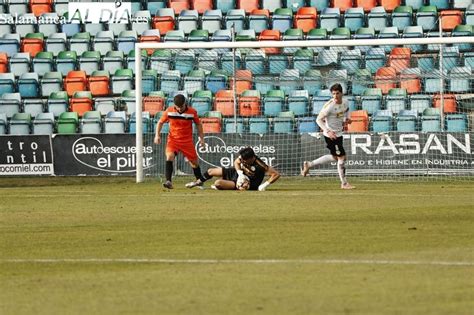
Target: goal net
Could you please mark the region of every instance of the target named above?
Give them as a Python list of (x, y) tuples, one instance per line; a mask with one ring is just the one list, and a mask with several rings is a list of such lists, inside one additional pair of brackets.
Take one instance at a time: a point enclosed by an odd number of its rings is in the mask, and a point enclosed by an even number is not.
[[(136, 43), (136, 56), (145, 56), (135, 60), (136, 86), (136, 117), (144, 117), (136, 122), (137, 162), (137, 181), (159, 177), (164, 173), (167, 124), (163, 127), (163, 143), (155, 145), (153, 141), (157, 121), (166, 108), (173, 105), (173, 97), (177, 94), (186, 95), (188, 105), (196, 109), (203, 125), (206, 143), (204, 147), (197, 146), (197, 131), (194, 139), (202, 171), (210, 167), (231, 166), (241, 147), (251, 146), (262, 159), (277, 169), (285, 176), (298, 176), (303, 162), (313, 160), (328, 153), (323, 135), (315, 120), (324, 105), (331, 97), (329, 89), (335, 83), (341, 84), (350, 108), (351, 123), (344, 134), (344, 145), (347, 156), (347, 175), (374, 179), (435, 179), (443, 178), (472, 179), (474, 174), (472, 151), (474, 100), (472, 76), (474, 37), (398, 38), (398, 34), (372, 39), (370, 33), (357, 39), (346, 39), (350, 34), (334, 32), (326, 39), (310, 38), (309, 32), (303, 42), (299, 34), (279, 40), (273, 32), (253, 39), (252, 32), (232, 38), (218, 38), (214, 41), (143, 43)], [(337, 170), (334, 163), (311, 169), (309, 175), (323, 178), (337, 176)], [(192, 170), (181, 155), (176, 159), (174, 175), (192, 175)]]

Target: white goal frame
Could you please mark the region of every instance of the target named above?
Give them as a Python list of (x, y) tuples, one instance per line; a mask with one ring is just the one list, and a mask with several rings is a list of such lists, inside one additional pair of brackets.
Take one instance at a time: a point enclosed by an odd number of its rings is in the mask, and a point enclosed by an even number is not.
[(306, 47), (327, 47), (329, 42), (331, 46), (343, 47), (344, 46), (369, 46), (392, 45), (410, 45), (419, 44), (423, 45), (434, 44), (449, 44), (474, 43), (474, 36), (461, 36), (457, 37), (408, 38), (382, 39), (354, 39), (332, 40), (303, 40), (281, 41), (250, 41), (228, 42), (172, 42), (138, 43), (135, 44), (135, 80), (136, 102), (136, 133), (136, 183), (144, 182), (143, 165), (143, 135), (142, 112), (142, 64), (141, 51), (144, 49), (202, 49), (225, 48), (233, 49), (242, 48), (276, 48), (293, 47), (297, 48)]

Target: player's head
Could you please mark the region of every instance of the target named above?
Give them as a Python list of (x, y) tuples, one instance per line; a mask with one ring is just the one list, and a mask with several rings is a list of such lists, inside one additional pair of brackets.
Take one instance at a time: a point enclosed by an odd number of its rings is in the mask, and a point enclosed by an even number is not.
[(256, 157), (254, 150), (250, 147), (245, 147), (239, 151), (239, 154), (242, 160), (247, 163), (252, 163), (255, 161)]
[(181, 94), (176, 94), (178, 95), (174, 96), (174, 104), (176, 107), (181, 109), (184, 108), (186, 101), (186, 100), (185, 96)]
[(335, 84), (334, 84), (330, 87), (330, 91), (332, 94), (333, 98), (337, 100), (339, 103), (342, 99), (343, 91), (341, 84), (337, 83)]

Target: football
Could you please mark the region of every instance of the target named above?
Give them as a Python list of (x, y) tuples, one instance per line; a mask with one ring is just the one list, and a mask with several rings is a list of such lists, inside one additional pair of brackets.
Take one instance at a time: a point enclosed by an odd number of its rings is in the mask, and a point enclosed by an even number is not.
[(236, 186), (237, 189), (240, 190), (248, 190), (250, 186), (250, 182), (249, 179), (246, 179), (242, 181), (237, 181)]

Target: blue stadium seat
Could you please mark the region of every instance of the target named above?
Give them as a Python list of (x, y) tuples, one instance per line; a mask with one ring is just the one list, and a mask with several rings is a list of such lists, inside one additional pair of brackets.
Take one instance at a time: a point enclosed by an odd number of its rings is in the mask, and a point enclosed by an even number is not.
[(35, 118), (32, 123), (32, 134), (39, 135), (50, 135), (54, 133), (54, 129), (55, 119), (53, 113), (39, 113), (35, 116)]
[[(221, 60), (221, 69), (226, 73), (229, 75), (233, 75), (234, 74), (234, 70), (236, 71), (240, 69), (242, 69), (243, 64), (241, 52), (237, 50), (235, 53), (235, 60), (234, 58), (234, 54), (231, 52), (226, 52), (222, 55)], [(235, 65), (236, 69), (234, 69), (234, 63), (235, 61)]]
[(115, 98), (111, 97), (101, 97), (95, 99), (94, 108), (94, 110), (96, 110), (100, 112), (102, 116), (105, 116), (108, 112), (113, 111), (115, 111), (116, 105)]
[(151, 14), (149, 10), (142, 10), (135, 12), (132, 14), (131, 25), (131, 29), (137, 33), (138, 34), (142, 34), (144, 31), (152, 29), (151, 28), (150, 24), (151, 20)]
[(442, 131), (441, 128), (441, 121), (439, 109), (435, 108), (426, 108), (423, 112), (422, 116), (421, 117), (421, 131), (424, 132), (437, 132)]
[(101, 63), (101, 57), (100, 52), (96, 51), (86, 51), (82, 53), (82, 54), (79, 58), (79, 70), (85, 71), (87, 75), (91, 75), (93, 71), (98, 71), (100, 67)]
[(193, 108), (197, 111), (198, 115), (202, 117), (203, 116), (212, 109), (212, 92), (207, 90), (198, 90), (200, 91), (195, 91), (192, 96), (190, 103)]
[(0, 51), (5, 52), (9, 57), (19, 52), (20, 44), (20, 35), (18, 34), (7, 33), (2, 35), (4, 36), (0, 36)]
[(294, 132), (294, 118), (288, 117), (277, 117), (273, 118), (273, 132), (276, 134), (282, 134), (280, 133), (290, 134)]
[(264, 50), (262, 49), (252, 49), (246, 54), (245, 61), (245, 69), (251, 70), (253, 74), (257, 75), (259, 74), (263, 74), (265, 73), (266, 65), (266, 55)]
[(401, 110), (397, 116), (396, 121), (396, 130), (399, 132), (415, 132), (417, 129), (417, 124), (418, 116), (416, 111), (412, 110)]
[(388, 94), (385, 99), (385, 108), (395, 114), (398, 114), (401, 110), (405, 110), (407, 106), (406, 102), (408, 97), (407, 94), (407, 89), (395, 88), (394, 89), (390, 89)]
[(385, 28), (389, 26), (389, 17), (384, 7), (382, 6), (378, 6), (371, 9), (367, 16), (367, 26), (369, 27), (373, 27), (376, 31), (380, 31)]
[(19, 113), (21, 110), (21, 97), (19, 93), (5, 93), (1, 95), (0, 102), (0, 113), (2, 113), (6, 114), (7, 118), (10, 119), (15, 113)]
[(268, 118), (263, 118), (251, 117), (253, 118), (249, 118), (249, 133), (266, 134), (269, 132), (269, 123)]
[(391, 111), (389, 110), (377, 110), (373, 115), (371, 121), (371, 130), (375, 132), (387, 132), (392, 131), (393, 115)]
[(52, 33), (54, 34), (50, 34), (50, 36), (46, 38), (45, 43), (45, 50), (49, 52), (52, 52), (55, 57), (62, 51), (66, 51), (67, 49), (67, 37), (65, 33)]
[[(445, 87), (441, 86), (440, 77), (441, 79), (441, 73), (439, 69), (434, 69), (430, 72), (427, 72), (423, 73), (423, 77), (425, 77), (424, 90), (425, 92), (430, 93), (436, 93), (440, 91)], [(447, 71), (443, 69), (443, 77), (447, 77)]]
[(309, 6), (314, 7), (316, 7), (319, 12), (326, 8), (330, 6), (330, 1), (328, 0), (309, 0)]
[(172, 70), (165, 72), (161, 77), (161, 85), (160, 89), (164, 92), (167, 93), (171, 93), (176, 91), (179, 90), (180, 86), (180, 79), (181, 81), (180, 72), (177, 70)]
[(273, 54), (268, 56), (268, 70), (270, 74), (278, 74), (285, 69), (288, 69), (290, 63), (288, 55), (284, 54)]
[[(126, 67), (132, 71), (133, 74), (135, 70), (136, 50), (135, 51), (134, 49), (130, 51), (126, 59)], [(145, 50), (141, 50), (142, 65), (141, 69), (143, 70), (145, 69), (147, 64), (148, 64), (148, 58), (147, 51)]]
[(337, 65), (338, 61), (338, 57), (339, 49), (335, 47), (331, 47), (328, 49), (324, 49), (320, 51), (319, 50), (317, 62), (319, 66), (333, 65)]
[(97, 33), (92, 42), (93, 49), (100, 52), (102, 56), (107, 54), (107, 52), (115, 50), (114, 49), (114, 35), (112, 31), (102, 31)]
[(261, 7), (267, 9), (271, 12), (274, 12), (276, 9), (284, 7), (283, 6), (283, 4), (281, 0), (262, 0), (261, 3)]
[(197, 10), (182, 10), (179, 15), (177, 19), (177, 30), (181, 30), (185, 33), (183, 34), (188, 34), (193, 30), (198, 28), (198, 25), (199, 15)]
[(303, 7), (306, 5), (306, 1), (304, 0), (283, 0), (283, 6), (287, 8), (291, 8), (294, 13), (296, 13), (297, 12), (299, 8)]
[(224, 119), (224, 132), (227, 133), (242, 133), (245, 131), (244, 120), (243, 118), (237, 118), (237, 120), (236, 120), (233, 118), (228, 118)]
[[(423, 38), (424, 36), (423, 30), (421, 26), (408, 26), (403, 29), (402, 39), (403, 38)], [(404, 47), (410, 48), (413, 54), (421, 51), (423, 50), (423, 45), (417, 44), (413, 45), (405, 45)]]
[(313, 133), (318, 131), (319, 129), (317, 125), (314, 117), (302, 117), (297, 119), (297, 129), (298, 133)]
[(246, 29), (246, 19), (245, 10), (241, 9), (232, 9), (227, 12), (227, 13), (224, 19), (225, 19), (225, 23), (226, 29), (231, 29), (233, 25), (236, 33)]
[(117, 50), (123, 51), (125, 54), (129, 54), (135, 48), (134, 46), (137, 41), (137, 33), (134, 31), (127, 31), (125, 30), (120, 32), (116, 41), (117, 45)]
[(415, 111), (419, 114), (423, 113), (423, 112), (426, 108), (430, 108), (432, 103), (432, 99), (430, 95), (422, 94), (414, 94), (416, 95), (411, 95), (409, 99), (409, 108), (414, 111)]
[(293, 59), (293, 68), (301, 73), (305, 73), (307, 71), (311, 69), (314, 63), (314, 51), (310, 49), (298, 49), (295, 53)]
[(379, 88), (369, 88), (364, 91), (364, 92), (361, 97), (361, 108), (362, 110), (366, 110), (370, 115), (374, 113), (382, 108), (382, 90)]
[(156, 50), (155, 50), (150, 58), (150, 69), (158, 71), (156, 72), (160, 74), (161, 74), (171, 69), (172, 57), (173, 57), (171, 51), (167, 49), (158, 49)]
[(184, 76), (183, 83), (183, 90), (185, 90), (187, 94), (192, 94), (196, 91), (205, 89), (204, 88), (205, 74), (203, 70), (199, 69), (200, 70), (190, 70), (187, 75)]
[(146, 95), (157, 89), (158, 85), (158, 75), (156, 70), (143, 70), (142, 73), (142, 93)]
[(450, 71), (451, 69), (460, 65), (460, 57), (459, 48), (456, 46), (449, 47), (444, 46), (442, 51), (443, 55), (443, 69), (447, 71)]
[(111, 83), (112, 93), (117, 95), (122, 93), (122, 91), (129, 90), (133, 89), (133, 73), (131, 69), (117, 69), (111, 79)]
[(52, 113), (56, 118), (60, 116), (60, 114), (67, 111), (69, 106), (69, 99), (66, 91), (59, 91), (57, 92), (53, 92), (49, 95), (46, 106), (46, 112)]
[(31, 115), (28, 113), (16, 113), (12, 115), (12, 116), (9, 123), (9, 134), (14, 135), (26, 135), (30, 134), (31, 130)]
[[(353, 36), (354, 39), (371, 39), (376, 38), (375, 31), (375, 29), (371, 27), (362, 27), (358, 29), (357, 29), (354, 35)], [(362, 52), (367, 55), (367, 52), (374, 46), (357, 46), (356, 48), (360, 50)]]
[(39, 76), (43, 76), (46, 72), (50, 72), (53, 71), (53, 53), (51, 52), (40, 52), (38, 53), (37, 53), (32, 62), (33, 73), (34, 72), (36, 72)]
[(33, 98), (35, 99), (23, 99), (23, 112), (28, 113), (32, 116), (30, 117), (34, 117), (39, 113), (45, 112), (44, 111), (44, 104), (42, 99), (38, 98)]
[(437, 8), (434, 6), (421, 6), (415, 14), (416, 18), (416, 25), (421, 26), (422, 26), (424, 32), (432, 30), (437, 30), (438, 28), (437, 23), (438, 25), (438, 15)]
[(405, 29), (405, 28), (413, 25), (413, 10), (411, 6), (397, 6), (392, 13), (392, 26), (396, 26), (400, 29)]
[[(391, 27), (386, 27), (381, 30), (378, 35), (378, 38), (384, 39), (393, 38), (399, 38), (399, 31), (397, 27), (393, 26)], [(384, 45), (382, 46), (381, 46), (387, 54), (390, 53), (393, 48), (395, 48), (395, 45)]]
[(288, 99), (288, 110), (294, 113), (295, 116), (305, 116), (309, 114), (309, 92), (306, 90), (294, 90), (289, 92)]
[(463, 67), (453, 67), (449, 73), (449, 92), (456, 92), (465, 93), (469, 92), (471, 88), (472, 68), (468, 66)]
[(33, 72), (33, 73), (26, 72), (26, 73), (21, 74), (19, 79), (18, 80), (18, 91), (23, 99), (24, 98), (31, 97), (29, 98), (39, 97), (39, 78), (38, 74)]
[(365, 65), (368, 70), (373, 74), (375, 74), (378, 69), (385, 66), (386, 62), (386, 56), (385, 52), (383, 48), (374, 47), (374, 48), (369, 49), (365, 56)]
[(13, 73), (0, 73), (0, 95), (2, 95), (6, 93), (13, 93), (15, 89), (15, 78)]
[(10, 59), (10, 72), (14, 74), (17, 77), (26, 72), (30, 72), (30, 67), (31, 61), (30, 54), (28, 53), (15, 53)]
[(323, 78), (319, 69), (311, 69), (307, 71), (306, 71), (303, 77), (303, 89), (308, 91), (310, 95), (314, 95), (318, 93), (322, 88), (323, 84)]
[[(264, 11), (260, 10), (257, 12), (252, 12), (248, 17), (248, 19), (249, 29), (253, 29), (257, 32), (255, 33), (260, 33), (264, 30), (269, 28), (269, 13), (268, 11)], [(264, 14), (261, 13), (265, 12), (268, 13), (268, 15)]]
[(285, 101), (285, 95), (283, 91), (281, 90), (271, 90), (266, 93), (266, 94), (263, 100), (264, 115), (268, 117), (273, 117), (278, 116), (279, 113), (283, 111), (283, 109)]
[(298, 69), (286, 69), (281, 72), (279, 78), (280, 90), (282, 90), (287, 94), (292, 90), (299, 89), (301, 88), (301, 84), (300, 73)]
[(86, 112), (85, 112), (80, 120), (79, 128), (79, 132), (82, 134), (100, 134), (102, 131), (102, 124), (101, 113), (98, 111), (88, 111)]
[(194, 67), (196, 59), (195, 53), (192, 51), (186, 50), (182, 50), (176, 54), (175, 59), (175, 70), (179, 71), (181, 74), (185, 74), (194, 69)]
[(322, 109), (325, 104), (332, 98), (331, 92), (328, 90), (322, 90), (318, 92), (318, 94), (313, 96), (312, 101), (312, 114), (314, 115), (318, 115)]
[(341, 69), (345, 69), (347, 72), (347, 74), (355, 74), (357, 70), (361, 69), (362, 63), (362, 54), (360, 50), (356, 48), (352, 50), (343, 51), (341, 54), (340, 61), (339, 63), (341, 68)]
[(225, 14), (229, 11), (235, 8), (235, 0), (217, 0), (215, 1), (216, 5), (216, 8), (219, 9)]
[(125, 111), (112, 111), (108, 113), (107, 114), (104, 120), (104, 133), (109, 134), (121, 134), (125, 133), (126, 129), (127, 121), (127, 115)]
[(457, 113), (455, 114), (447, 114), (445, 117), (446, 127), (446, 131), (449, 132), (467, 132), (468, 130), (468, 122), (467, 115), (464, 113)]
[(418, 11), (420, 7), (422, 7), (424, 4), (424, 0), (405, 0), (405, 4), (406, 6), (410, 6), (412, 7), (414, 11)]
[(227, 76), (223, 71), (219, 70), (215, 70), (205, 77), (205, 88), (211, 91), (214, 95), (217, 91), (221, 90), (225, 90), (227, 85)]
[(351, 32), (356, 32), (358, 28), (364, 27), (365, 22), (365, 18), (364, 9), (361, 7), (357, 7), (355, 8), (348, 8), (345, 13), (344, 16), (344, 27), (350, 28)]
[(214, 9), (216, 10), (206, 10), (202, 16), (201, 21), (201, 28), (207, 30), (211, 34), (212, 34), (216, 31), (221, 29), (222, 28), (222, 24), (223, 18), (222, 10), (218, 9)]
[(54, 33), (58, 33), (58, 29), (57, 24), (53, 22), (55, 21), (59, 21), (59, 16), (57, 12), (47, 12), (42, 14), (38, 20), (38, 32), (43, 33), (47, 39), (49, 37)]
[(293, 14), (291, 9), (285, 8), (277, 8), (273, 14), (271, 22), (271, 28), (274, 30), (278, 30), (283, 33), (284, 32), (292, 27), (293, 23)]
[(328, 30), (326, 31), (332, 32), (333, 30), (334, 29), (339, 27), (340, 16), (340, 12), (339, 8), (332, 8), (328, 7), (323, 9), (322, 10), (320, 16), (320, 28), (324, 28)]
[(362, 95), (365, 90), (370, 86), (372, 86), (373, 82), (373, 77), (369, 69), (358, 69), (354, 75), (353, 77), (352, 84), (352, 94), (355, 95)]
[[(142, 128), (143, 133), (145, 133), (152, 132), (153, 124), (149, 112), (142, 112), (142, 124), (143, 130)], [(134, 134), (136, 134), (136, 125), (137, 121), (136, 112), (134, 112), (130, 115), (129, 124), (129, 133)]]
[(83, 33), (76, 33), (70, 38), (69, 42), (71, 51), (75, 51), (77, 55), (81, 55), (83, 52), (88, 51), (91, 44), (91, 38), (90, 33), (86, 32), (81, 32)]

